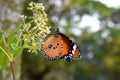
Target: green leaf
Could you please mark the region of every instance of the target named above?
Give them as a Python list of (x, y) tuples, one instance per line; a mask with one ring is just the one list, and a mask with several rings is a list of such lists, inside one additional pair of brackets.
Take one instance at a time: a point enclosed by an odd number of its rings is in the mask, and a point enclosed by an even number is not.
[(23, 24), (19, 24), (17, 27), (18, 32), (21, 28), (22, 28)]
[(21, 53), (23, 49), (22, 45), (22, 41), (19, 41), (18, 45), (15, 44), (14, 48), (15, 46), (15, 48), (14, 52), (13, 57), (14, 58), (18, 57)]
[[(5, 69), (9, 62), (9, 59), (8, 58), (2, 50), (0, 48), (0, 65), (3, 71)], [(0, 47), (4, 49), (5, 49), (4, 45), (1, 39), (0, 42)]]
[(29, 37), (29, 35), (27, 34), (22, 34), (23, 41), (24, 39), (28, 39)]
[(17, 46), (18, 37), (17, 39), (16, 34), (12, 35), (11, 34), (8, 38), (7, 36), (7, 43), (9, 48), (9, 52), (13, 57), (13, 59), (20, 55), (20, 54), (22, 50), (22, 43), (21, 39), (18, 43), (18, 44)]
[(15, 30), (5, 30), (4, 32), (11, 35), (16, 35), (18, 32)]
[(12, 50), (17, 51), (18, 49), (17, 45), (15, 43), (11, 43), (10, 45), (12, 49)]
[(13, 39), (11, 39), (10, 43), (9, 41), (10, 49), (10, 53), (12, 54), (13, 58), (15, 58), (20, 55), (20, 54), (22, 50), (22, 43), (23, 42), (19, 41), (17, 46), (17, 39), (15, 38)]
[(35, 47), (27, 45), (28, 44), (24, 44), (23, 47), (29, 50), (31, 50), (35, 52), (35, 54), (38, 54), (37, 49)]

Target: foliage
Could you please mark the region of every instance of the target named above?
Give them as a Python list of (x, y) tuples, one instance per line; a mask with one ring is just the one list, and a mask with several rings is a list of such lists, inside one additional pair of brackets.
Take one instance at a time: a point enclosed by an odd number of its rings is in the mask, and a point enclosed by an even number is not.
[[(12, 61), (13, 61), (13, 59), (19, 56), (22, 50), (22, 44), (20, 43), (22, 43), (20, 39), (19, 37), (18, 39), (18, 34), (16, 34), (18, 30), (14, 31), (7, 30), (3, 32), (0, 32), (1, 33), (2, 33), (0, 40), (0, 54), (1, 52), (0, 57), (0, 64), (2, 69), (4, 70), (9, 62)], [(4, 35), (9, 35), (5, 37)]]
[[(17, 56), (20, 55), (20, 54), (23, 49), (23, 48), (27, 48), (29, 51), (29, 52), (31, 51), (35, 53), (37, 53), (37, 50), (40, 50), (43, 43), (44, 38), (50, 33), (50, 26), (47, 26), (47, 15), (44, 10), (45, 10), (43, 5), (38, 3), (34, 3), (32, 1), (29, 5), (28, 9), (32, 11), (33, 14), (32, 15), (28, 17), (29, 16), (22, 16), (22, 21), (24, 22), (20, 24), (15, 31), (7, 30), (5, 31), (4, 29), (4, 32), (0, 26), (0, 65), (4, 71), (4, 69), (5, 69), (8, 63), (10, 63), (11, 68), (13, 76), (13, 80), (15, 80), (13, 65), (12, 63)], [(22, 41), (24, 41), (24, 43), (22, 46)]]

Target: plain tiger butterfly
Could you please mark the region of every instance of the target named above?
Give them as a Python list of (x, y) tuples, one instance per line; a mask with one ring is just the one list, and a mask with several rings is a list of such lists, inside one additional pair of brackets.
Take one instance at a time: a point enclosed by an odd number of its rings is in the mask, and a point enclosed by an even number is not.
[(75, 43), (66, 36), (63, 34), (59, 32), (59, 30), (56, 31), (56, 32), (47, 39), (43, 45), (42, 49), (43, 49), (44, 56), (49, 60), (62, 59), (63, 59), (67, 61), (71, 61), (75, 59), (80, 58), (81, 54), (80, 51)]

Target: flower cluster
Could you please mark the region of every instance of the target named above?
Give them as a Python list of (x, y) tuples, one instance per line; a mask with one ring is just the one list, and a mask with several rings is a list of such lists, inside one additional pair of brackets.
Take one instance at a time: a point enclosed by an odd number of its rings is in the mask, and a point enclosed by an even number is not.
[(47, 25), (48, 20), (47, 15), (45, 12), (45, 10), (44, 6), (40, 3), (35, 3), (31, 2), (29, 5), (28, 10), (29, 10), (31, 11), (33, 15), (28, 17), (29, 16), (21, 16), (23, 23), (23, 27), (21, 31), (23, 32), (22, 37), (23, 35), (24, 44), (24, 48), (28, 48), (30, 52), (34, 52), (37, 53), (37, 50), (40, 50), (42, 45), (43, 45), (44, 41), (44, 38), (50, 33), (50, 29), (51, 27)]

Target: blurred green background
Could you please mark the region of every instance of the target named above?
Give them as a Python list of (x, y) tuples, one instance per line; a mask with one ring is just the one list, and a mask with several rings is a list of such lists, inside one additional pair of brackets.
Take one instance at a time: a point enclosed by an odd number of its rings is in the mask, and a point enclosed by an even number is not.
[[(22, 10), (23, 14), (27, 15), (31, 15), (30, 14), (26, 9), (26, 8), (31, 1), (43, 3), (44, 7), (45, 5), (46, 13), (48, 14), (49, 20), (55, 23), (62, 33), (66, 34), (69, 38), (76, 42), (80, 49), (82, 54), (82, 58), (80, 60), (76, 60), (71, 62), (66, 62), (62, 60), (50, 61), (46, 60), (42, 54), (35, 55), (27, 52), (26, 50), (23, 51), (22, 56), (22, 61), (20, 67), (21, 65), (21, 79), (19, 80), (120, 80), (120, 6), (116, 8), (112, 7), (110, 7), (96, 0), (25, 0), (18, 6), (23, 6)], [(94, 20), (86, 19), (83, 25), (80, 25), (83, 23), (81, 23), (84, 17), (88, 16), (86, 17), (93, 17), (99, 21)], [(11, 24), (7, 21), (1, 21), (0, 25), (4, 23), (5, 29), (9, 29), (7, 26), (6, 22), (8, 22), (8, 24)], [(91, 27), (91, 25), (85, 25), (89, 23), (93, 23)], [(50, 24), (54, 29), (55, 25), (51, 24)], [(99, 27), (98, 25), (97, 23), (99, 23)], [(113, 4), (116, 3), (115, 1)], [(111, 2), (110, 0), (108, 1)], [(11, 4), (13, 3), (8, 3)]]

